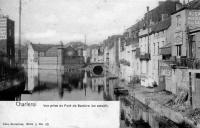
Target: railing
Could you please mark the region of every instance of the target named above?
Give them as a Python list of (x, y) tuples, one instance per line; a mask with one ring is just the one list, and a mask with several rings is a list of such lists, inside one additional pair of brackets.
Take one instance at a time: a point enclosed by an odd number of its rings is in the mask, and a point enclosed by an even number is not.
[(179, 58), (175, 60), (165, 60), (161, 61), (173, 67), (174, 68), (178, 68), (183, 67), (191, 69), (200, 69), (200, 60), (198, 59), (184, 58)]

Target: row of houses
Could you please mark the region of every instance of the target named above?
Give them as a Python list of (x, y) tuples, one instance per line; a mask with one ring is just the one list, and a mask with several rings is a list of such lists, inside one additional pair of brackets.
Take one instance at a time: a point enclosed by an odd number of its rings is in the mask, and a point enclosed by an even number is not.
[(59, 69), (64, 67), (81, 65), (81, 66), (85, 64), (85, 61), (83, 55), (85, 54), (83, 50), (83, 48), (75, 48), (70, 45), (69, 46), (65, 46), (61, 43), (57, 45), (43, 44), (37, 44), (29, 43), (27, 47), (28, 51), (27, 52), (27, 68), (30, 69)]
[(180, 89), (184, 89), (189, 90), (189, 79), (191, 74), (192, 79), (192, 83), (198, 83), (195, 82), (198, 78), (200, 59), (200, 0), (194, 0), (185, 4), (180, 3), (179, 0), (174, 1), (170, 0), (160, 1), (158, 6), (150, 11), (147, 6), (147, 12), (141, 20), (127, 29), (125, 31), (122, 35), (114, 35), (107, 38), (100, 46), (104, 48), (103, 62), (109, 67), (109, 72), (130, 82), (134, 82), (140, 80), (142, 86), (161, 86), (165, 89), (174, 93), (177, 93)]

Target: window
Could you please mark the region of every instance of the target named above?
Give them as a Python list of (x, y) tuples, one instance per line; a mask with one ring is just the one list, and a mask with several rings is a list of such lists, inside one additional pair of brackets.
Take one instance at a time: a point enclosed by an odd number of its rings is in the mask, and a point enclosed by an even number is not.
[(159, 54), (159, 41), (157, 44), (158, 49), (157, 50), (157, 54)]
[(177, 22), (177, 27), (181, 26), (181, 16), (179, 15), (176, 16)]
[(176, 47), (177, 49), (177, 56), (181, 56), (181, 45), (177, 45)]

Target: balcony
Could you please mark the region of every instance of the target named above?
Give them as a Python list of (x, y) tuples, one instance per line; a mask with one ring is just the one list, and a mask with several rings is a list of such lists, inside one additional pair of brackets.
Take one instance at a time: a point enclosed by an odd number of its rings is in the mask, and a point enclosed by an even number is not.
[(139, 60), (149, 61), (150, 59), (150, 53), (141, 53), (139, 58), (141, 59)]
[(172, 58), (174, 59), (167, 60), (163, 60), (161, 61), (169, 65), (170, 66), (172, 67), (170, 68), (181, 68), (196, 69), (200, 69), (200, 60), (199, 59), (187, 58)]

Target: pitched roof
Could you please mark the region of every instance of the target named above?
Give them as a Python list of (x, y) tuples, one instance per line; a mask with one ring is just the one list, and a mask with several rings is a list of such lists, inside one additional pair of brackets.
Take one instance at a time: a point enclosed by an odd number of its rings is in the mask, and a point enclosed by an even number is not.
[(196, 10), (200, 9), (200, 1), (198, 0), (195, 0), (191, 1), (185, 5), (181, 6), (183, 7), (178, 10), (170, 14), (172, 15), (177, 13), (183, 10), (187, 9), (191, 9)]
[(117, 39), (124, 36), (121, 35), (113, 35), (109, 37), (105, 40), (104, 40), (106, 48), (107, 46), (109, 50), (110, 49), (113, 48), (115, 42), (116, 43), (117, 43)]
[(159, 23), (152, 26), (151, 29), (152, 33), (154, 33), (162, 31), (170, 27), (171, 23), (171, 18), (169, 18), (165, 20), (160, 22)]
[(50, 48), (56, 45), (46, 44), (33, 44), (31, 43), (32, 46), (35, 51), (41, 52), (45, 52)]
[(200, 9), (200, 1), (198, 0), (194, 0), (192, 1), (191, 1), (186, 5), (188, 9)]

